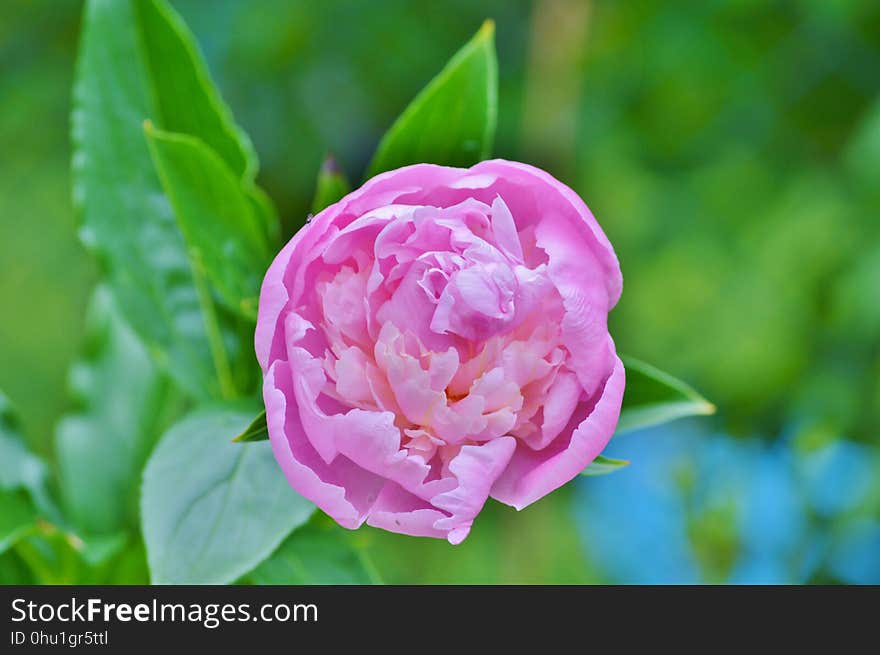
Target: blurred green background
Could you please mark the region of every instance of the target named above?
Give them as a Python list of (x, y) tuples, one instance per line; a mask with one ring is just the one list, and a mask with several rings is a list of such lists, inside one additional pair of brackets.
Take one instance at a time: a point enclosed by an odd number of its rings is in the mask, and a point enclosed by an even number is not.
[[(462, 546), (362, 530), (360, 534), (387, 583), (751, 582), (880, 582), (880, 66), (880, 4), (876, 0), (732, 1), (687, 2), (586, 0), (404, 2), (181, 0), (172, 2), (193, 30), (227, 102), (254, 142), (262, 162), (261, 182), (277, 203), (289, 236), (304, 222), (320, 160), (330, 150), (353, 180), (360, 178), (380, 136), (407, 103), (487, 16), (496, 19), (500, 78), (499, 127), (495, 154), (544, 166), (581, 193), (617, 248), (626, 286), (611, 323), (619, 348), (689, 381), (720, 407), (716, 417), (615, 439), (612, 452), (634, 460), (628, 469), (606, 479), (581, 479), (519, 514), (491, 502)], [(5, 0), (0, 11), (0, 385), (17, 407), (32, 448), (51, 460), (51, 431), (67, 405), (66, 371), (82, 342), (86, 299), (97, 278), (96, 265), (78, 242), (70, 197), (68, 121), (81, 3), (71, 0)]]

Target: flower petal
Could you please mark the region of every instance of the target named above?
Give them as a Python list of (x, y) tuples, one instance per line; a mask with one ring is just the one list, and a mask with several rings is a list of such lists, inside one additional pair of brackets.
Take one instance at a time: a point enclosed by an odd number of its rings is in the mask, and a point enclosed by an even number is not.
[(566, 428), (573, 430), (569, 439), (558, 438), (548, 448), (538, 451), (520, 445), (511, 458), (509, 465), (492, 488), (492, 497), (519, 510), (568, 482), (576, 476), (602, 451), (613, 434), (619, 417), (625, 382), (623, 363), (616, 357), (615, 366), (593, 408), (585, 407), (586, 417), (575, 416)]
[(267, 425), (273, 452), (291, 486), (299, 493), (313, 502), (345, 528), (355, 529), (362, 524), (386, 483), (384, 479), (360, 468), (344, 457), (338, 457), (329, 465), (318, 455), (305, 435), (291, 385), (291, 372), (287, 363), (279, 361), (272, 364), (266, 375), (264, 383), (264, 400), (267, 412)]
[(456, 488), (436, 496), (431, 500), (434, 506), (449, 512), (450, 516), (437, 521), (435, 527), (448, 532), (448, 540), (454, 545), (460, 543), (468, 534), (474, 519), (483, 507), (493, 485), (507, 465), (516, 448), (516, 440), (511, 437), (502, 437), (477, 445), (464, 445), (449, 464), (449, 469), (459, 483)]

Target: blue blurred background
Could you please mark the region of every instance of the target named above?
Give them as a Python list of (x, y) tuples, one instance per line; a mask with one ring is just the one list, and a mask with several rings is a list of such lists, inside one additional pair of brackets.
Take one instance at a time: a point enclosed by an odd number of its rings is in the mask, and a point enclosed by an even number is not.
[[(496, 155), (543, 165), (581, 193), (617, 247), (626, 288), (611, 325), (619, 348), (689, 381), (719, 406), (718, 416), (620, 436), (607, 452), (634, 461), (628, 469), (605, 478), (583, 478), (520, 513), (491, 503), (460, 547), (365, 530), (358, 533), (388, 583), (750, 582), (880, 583), (880, 4), (874, 0), (708, 0), (701, 2), (578, 0), (412, 2), (173, 0), (194, 32), (228, 103), (254, 141), (262, 161), (261, 182), (276, 201), (290, 235), (305, 221), (319, 162), (331, 150), (352, 179), (359, 179), (380, 136), (411, 98), (488, 16), (496, 20), (501, 90)], [(17, 406), (32, 447), (50, 459), (52, 427), (67, 406), (66, 370), (81, 344), (86, 299), (97, 277), (96, 265), (78, 242), (70, 200), (68, 116), (81, 4), (71, 0), (5, 0), (0, 11), (0, 351), (0, 386)]]

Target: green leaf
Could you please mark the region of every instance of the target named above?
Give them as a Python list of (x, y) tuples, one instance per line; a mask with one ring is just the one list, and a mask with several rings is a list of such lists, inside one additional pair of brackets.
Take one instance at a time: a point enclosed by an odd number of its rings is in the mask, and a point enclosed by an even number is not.
[(164, 189), (171, 201), (180, 227), (192, 256), (199, 259), (207, 276), (226, 306), (242, 315), (255, 320), (260, 284), (271, 259), (262, 221), (254, 215), (253, 206), (238, 184), (231, 170), (219, 156), (198, 139), (185, 135), (161, 131), (146, 123), (145, 130), (152, 155)]
[(312, 211), (315, 215), (328, 206), (336, 202), (351, 191), (350, 184), (336, 163), (335, 159), (327, 154), (319, 171), (312, 207)]
[(629, 431), (667, 422), (682, 417), (713, 414), (716, 408), (687, 384), (648, 364), (630, 357), (622, 357), (626, 370), (626, 384), (621, 413), (617, 428), (617, 433)]
[(263, 585), (363, 585), (379, 583), (364, 551), (353, 544), (349, 535), (341, 528), (312, 521), (307, 525), (296, 529), (269, 558), (260, 564), (248, 577), (252, 583)]
[(423, 162), (455, 166), (469, 166), (489, 156), (494, 138), (497, 112), (497, 63), (494, 45), (494, 22), (486, 21), (474, 37), (452, 58), (441, 72), (420, 92), (383, 137), (368, 171), (368, 177), (408, 164)]
[(240, 358), (230, 363), (228, 354), (217, 349), (230, 340), (238, 340), (233, 321), (214, 311), (207, 285), (198, 280), (170, 204), (161, 187), (143, 133), (143, 122), (150, 119), (158, 128), (193, 129), (197, 137), (217, 148), (231, 169), (243, 174), (245, 192), (257, 202), (249, 177), (256, 164), (213, 87), (190, 38), (168, 6), (145, 0), (89, 0), (86, 4), (77, 70), (72, 117), (74, 203), (79, 214), (81, 239), (98, 256), (122, 314), (142, 340), (151, 354), (186, 393), (199, 400), (231, 395), (228, 371), (249, 366), (253, 353), (239, 348)]
[(51, 514), (52, 502), (47, 489), (48, 468), (44, 461), (29, 450), (21, 433), (10, 403), (4, 394), (0, 391), (0, 489), (8, 491), (23, 489), (27, 491), (35, 506)]
[(87, 317), (86, 336), (82, 358), (70, 369), (69, 384), (76, 410), (62, 418), (57, 427), (55, 438), (62, 502), (68, 517), (78, 529), (91, 533), (108, 533), (136, 524), (140, 472), (167, 419), (168, 408), (174, 406), (175, 395), (166, 377), (162, 375), (137, 337), (120, 316), (107, 287), (98, 287), (93, 295)]
[(170, 429), (163, 437), (150, 459), (144, 473), (142, 496), (142, 523), (152, 581), (158, 584), (223, 584), (232, 582), (253, 568), (272, 553), (293, 528), (305, 523), (315, 507), (290, 488), (267, 443), (242, 445), (232, 443), (230, 437), (246, 428), (255, 410), (234, 406), (206, 408), (193, 413)]
[(240, 443), (264, 441), (269, 439), (267, 424), (266, 414), (265, 410), (259, 414), (243, 432), (233, 439), (233, 442)]
[[(245, 193), (251, 205), (252, 210), (263, 230), (270, 245), (277, 245), (280, 238), (280, 221), (274, 204), (269, 196), (260, 188), (255, 185), (249, 185), (244, 187)], [(271, 247), (273, 251), (277, 248)]]
[(33, 530), (37, 519), (37, 512), (32, 501), (24, 490), (8, 490), (0, 489), (0, 555)]
[(137, 16), (144, 47), (145, 61), (151, 81), (156, 105), (156, 123), (166, 130), (192, 135), (203, 141), (223, 159), (236, 177), (240, 179), (252, 180), (257, 170), (257, 159), (250, 141), (243, 131), (235, 125), (232, 115), (216, 89), (193, 36), (181, 18), (165, 0), (136, 0)]
[(33, 529), (37, 518), (41, 510), (46, 511), (52, 506), (47, 489), (48, 469), (43, 461), (28, 450), (7, 398), (0, 391), (0, 553), (4, 552)]
[(220, 395), (206, 333), (206, 328), (185, 248), (169, 204), (159, 185), (142, 131), (143, 120), (159, 115), (131, 0), (90, 0), (86, 5), (77, 72), (72, 119), (74, 201), (80, 215), (82, 241), (98, 255), (125, 317), (180, 386), (199, 399)]
[(582, 471), (580, 475), (587, 476), (599, 476), (613, 473), (629, 465), (631, 461), (618, 459), (609, 458), (602, 455), (599, 455)]
[(76, 550), (80, 558), (90, 566), (95, 567), (103, 565), (121, 553), (127, 544), (128, 536), (125, 532), (118, 532), (99, 536), (88, 536), (86, 540), (75, 541)]
[(32, 585), (38, 583), (32, 571), (13, 550), (0, 555), (0, 586), (25, 585)]

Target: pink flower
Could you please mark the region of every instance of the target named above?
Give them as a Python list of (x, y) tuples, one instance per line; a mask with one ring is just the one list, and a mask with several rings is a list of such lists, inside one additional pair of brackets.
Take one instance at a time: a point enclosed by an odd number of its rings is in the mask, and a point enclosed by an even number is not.
[(624, 371), (607, 328), (607, 315), (621, 294), (622, 278), (614, 250), (586, 205), (573, 191), (542, 170), (520, 163), (494, 159), (465, 170), (419, 163), (380, 175), (313, 218), (277, 255), (262, 284), (255, 347), (263, 372), (268, 429), (274, 453), (292, 487), (348, 529), (367, 524), (410, 535), (444, 537), (454, 544), (462, 542), (489, 496), (520, 510), (573, 478), (601, 452), (616, 428), (624, 387)]

